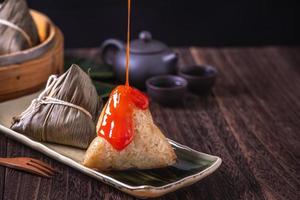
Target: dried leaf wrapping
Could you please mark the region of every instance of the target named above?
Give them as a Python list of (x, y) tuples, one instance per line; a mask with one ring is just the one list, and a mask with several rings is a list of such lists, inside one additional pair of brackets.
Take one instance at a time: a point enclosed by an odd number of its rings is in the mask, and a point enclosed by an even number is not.
[(63, 105), (51, 104), (41, 104), (37, 107), (36, 105), (30, 105), (29, 110), (31, 114), (27, 116), (22, 114), (15, 118), (11, 128), (16, 131), (24, 134), (38, 141), (44, 142), (48, 142), (72, 146), (80, 148), (86, 149), (96, 135), (95, 125), (100, 108), (101, 103), (98, 97), (96, 90), (87, 74), (76, 65), (72, 65), (71, 68), (57, 79), (55, 84), (50, 89), (45, 96), (51, 97), (68, 102), (83, 108), (91, 114), (92, 119), (85, 113), (75, 108)]
[[(40, 43), (40, 41), (37, 29), (32, 17), (29, 12), (27, 4), (25, 0), (4, 0), (2, 4), (0, 4), (0, 19), (10, 22), (22, 29), (29, 37), (32, 43), (32, 47)], [(26, 49), (30, 47), (30, 45), (24, 36), (18, 31), (6, 25), (0, 23), (0, 54), (6, 54), (19, 51)]]

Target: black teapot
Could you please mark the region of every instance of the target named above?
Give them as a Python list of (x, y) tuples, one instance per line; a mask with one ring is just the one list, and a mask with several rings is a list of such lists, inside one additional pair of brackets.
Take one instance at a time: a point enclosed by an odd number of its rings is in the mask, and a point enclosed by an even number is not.
[[(139, 39), (134, 39), (130, 44), (130, 71), (129, 69), (130, 84), (137, 88), (144, 89), (146, 80), (153, 76), (169, 74), (176, 74), (176, 66), (178, 58), (178, 55), (170, 49), (163, 43), (156, 40), (152, 39), (151, 33), (147, 31), (142, 31), (139, 35)], [(126, 60), (126, 48), (124, 42), (116, 39), (108, 39), (101, 45), (102, 51), (102, 58), (105, 63), (113, 66), (117, 79), (121, 82), (125, 82)]]

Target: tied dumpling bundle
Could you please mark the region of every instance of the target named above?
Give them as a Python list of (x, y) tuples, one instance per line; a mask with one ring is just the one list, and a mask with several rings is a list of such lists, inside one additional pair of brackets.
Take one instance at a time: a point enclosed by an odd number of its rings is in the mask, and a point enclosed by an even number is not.
[(19, 51), (35, 46), (40, 43), (40, 41), (37, 29), (32, 17), (29, 12), (27, 4), (25, 0), (0, 0), (0, 55), (7, 54)]
[(90, 143), (96, 136), (96, 120), (100, 109), (101, 103), (96, 90), (89, 76), (76, 65), (72, 65), (71, 68), (58, 78), (51, 76), (48, 80), (45, 90), (41, 93), (37, 99), (33, 100), (30, 106), (19, 116), (13, 118), (12, 129), (40, 142), (47, 142), (66, 145), (86, 149)]

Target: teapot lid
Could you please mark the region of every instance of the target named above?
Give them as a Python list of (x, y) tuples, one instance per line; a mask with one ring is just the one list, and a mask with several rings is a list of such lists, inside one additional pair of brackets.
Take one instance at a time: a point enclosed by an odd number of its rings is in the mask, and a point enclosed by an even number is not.
[(157, 53), (162, 51), (168, 48), (165, 44), (159, 41), (155, 40), (152, 39), (152, 36), (150, 32), (146, 31), (142, 31), (139, 35), (139, 39), (136, 39), (131, 42), (130, 52), (133, 53), (146, 53), (144, 54), (151, 53)]

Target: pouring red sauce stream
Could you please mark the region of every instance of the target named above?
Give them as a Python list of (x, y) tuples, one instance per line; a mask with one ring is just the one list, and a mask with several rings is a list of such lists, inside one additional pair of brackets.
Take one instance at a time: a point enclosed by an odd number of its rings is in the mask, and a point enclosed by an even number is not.
[(149, 104), (148, 97), (138, 90), (133, 88), (129, 86), (129, 73), (130, 51), (130, 26), (131, 4), (131, 0), (128, 0), (128, 13), (127, 36), (126, 61), (126, 81), (125, 85), (120, 85), (115, 88), (110, 95), (110, 97), (104, 109), (103, 117), (98, 130), (98, 136), (105, 138), (115, 149), (120, 151), (127, 147), (133, 139), (134, 135), (133, 114), (133, 110), (135, 107), (139, 109), (147, 109)]
[(126, 81), (125, 85), (128, 86), (129, 86), (129, 71), (130, 55), (130, 29), (131, 13), (131, 0), (128, 0), (128, 10), (127, 27), (127, 39), (126, 56)]

